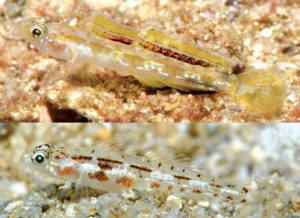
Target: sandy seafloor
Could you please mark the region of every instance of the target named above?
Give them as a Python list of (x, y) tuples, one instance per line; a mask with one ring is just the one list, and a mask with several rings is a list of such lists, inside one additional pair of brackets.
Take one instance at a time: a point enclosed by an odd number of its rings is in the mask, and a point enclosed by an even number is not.
[[(166, 121), (234, 121), (238, 122), (249, 121), (299, 121), (300, 113), (299, 90), (300, 42), (300, 5), (298, 0), (252, 0), (248, 1), (226, 0), (188, 0), (184, 1), (166, 0), (112, 0), (108, 1), (96, 0), (66, 0), (62, 1), (52, 0), (22, 0), (12, 1), (0, 0), (0, 120), (11, 121), (57, 121), (130, 122), (151, 121), (155, 122)], [(83, 18), (88, 19), (90, 12), (99, 10), (121, 23), (138, 29), (151, 28), (162, 29), (166, 32), (196, 43), (208, 49), (248, 64), (258, 69), (270, 69), (280, 73), (286, 82), (287, 92), (281, 114), (266, 117), (253, 114), (243, 110), (231, 97), (218, 93), (213, 94), (201, 93), (186, 93), (167, 88), (161, 90), (151, 89), (143, 86), (132, 77), (121, 77), (117, 73), (98, 67), (85, 70), (84, 75), (88, 72), (96, 79), (92, 83), (82, 75), (76, 83), (65, 76), (67, 72), (75, 71), (63, 62), (39, 53), (31, 46), (22, 39), (15, 26), (16, 21), (24, 17), (49, 17), (56, 21), (81, 25)]]
[[(251, 124), (163, 124), (151, 126), (132, 124), (101, 125), (97, 124), (0, 124), (0, 217), (128, 217), (300, 217), (300, 191), (299, 187), (300, 163), (299, 157), (300, 147), (300, 141), (299, 124), (258, 125)], [(239, 184), (248, 187), (253, 196), (260, 196), (259, 203), (251, 204), (232, 204), (225, 201), (214, 201), (209, 205), (199, 202), (192, 201), (172, 195), (161, 193), (137, 197), (136, 192), (123, 194), (105, 193), (93, 197), (83, 198), (79, 201), (74, 201), (67, 196), (68, 189), (62, 189), (63, 182), (36, 172), (24, 164), (21, 159), (25, 152), (31, 151), (36, 145), (43, 143), (52, 143), (67, 146), (92, 147), (117, 135), (128, 135), (124, 152), (144, 156), (150, 151), (159, 154), (162, 150), (172, 153), (180, 153), (190, 158), (190, 162), (208, 175), (217, 176), (223, 181)]]

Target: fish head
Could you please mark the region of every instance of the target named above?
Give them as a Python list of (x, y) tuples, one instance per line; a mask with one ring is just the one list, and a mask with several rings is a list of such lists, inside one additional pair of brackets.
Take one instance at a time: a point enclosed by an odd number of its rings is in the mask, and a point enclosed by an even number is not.
[(51, 19), (43, 17), (45, 18), (30, 18), (24, 19), (18, 22), (19, 30), (20, 28), (21, 33), (27, 42), (31, 43), (36, 49), (43, 53), (59, 59), (62, 59), (68, 61), (72, 60), (74, 54), (72, 49), (66, 45), (70, 42), (75, 42), (69, 39), (75, 38), (77, 42), (82, 40), (76, 37), (72, 37), (73, 32), (69, 31), (70, 27), (51, 20)]
[(47, 37), (49, 28), (52, 23), (52, 21), (48, 18), (25, 18), (18, 22), (17, 24), (22, 35), (25, 39), (26, 41), (32, 43), (38, 50), (42, 50), (40, 49)]
[(43, 144), (36, 146), (34, 150), (32, 152), (25, 154), (23, 160), (24, 158), (25, 163), (29, 165), (37, 170), (41, 171), (42, 170), (48, 169), (51, 161), (51, 157), (53, 152), (54, 145), (50, 144)]

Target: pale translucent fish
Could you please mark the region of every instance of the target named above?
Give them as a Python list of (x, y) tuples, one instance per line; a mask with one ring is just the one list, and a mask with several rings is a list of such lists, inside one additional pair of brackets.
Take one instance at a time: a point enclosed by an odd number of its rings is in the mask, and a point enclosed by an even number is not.
[(263, 71), (259, 72), (246, 68), (245, 72), (238, 75), (230, 74), (234, 65), (229, 57), (223, 57), (213, 52), (199, 47), (192, 43), (155, 30), (138, 31), (120, 24), (98, 13), (91, 16), (91, 20), (84, 30), (80, 28), (54, 22), (46, 18), (34, 19), (26, 19), (19, 23), (25, 38), (40, 51), (57, 58), (73, 63), (86, 63), (98, 65), (115, 71), (123, 75), (131, 75), (144, 84), (154, 88), (170, 87), (186, 91), (206, 91), (223, 92), (232, 96), (247, 110), (262, 114), (271, 115), (281, 111), (285, 94), (285, 85), (281, 77), (274, 73)]
[(155, 193), (166, 193), (179, 196), (188, 199), (211, 202), (217, 199), (228, 203), (241, 204), (246, 203), (251, 198), (249, 190), (245, 187), (225, 183), (218, 179), (210, 177), (199, 171), (191, 168), (179, 161), (173, 160), (169, 160), (161, 161), (156, 158), (135, 156), (115, 151), (109, 152), (105, 145), (95, 150), (87, 151), (71, 150), (64, 147), (48, 144), (43, 144), (36, 147), (32, 153), (25, 155), (25, 159), (33, 168), (52, 176), (52, 177), (63, 180), (67, 182), (73, 182), (82, 186), (86, 186), (94, 189), (100, 191), (123, 193), (129, 190), (136, 190), (140, 193), (144, 193), (148, 194)]

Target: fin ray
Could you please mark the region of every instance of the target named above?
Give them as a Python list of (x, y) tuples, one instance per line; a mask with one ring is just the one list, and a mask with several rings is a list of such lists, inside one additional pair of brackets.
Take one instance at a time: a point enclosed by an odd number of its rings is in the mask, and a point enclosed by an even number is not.
[(158, 80), (153, 77), (142, 75), (136, 74), (138, 75), (134, 75), (135, 78), (144, 85), (154, 88), (162, 88), (166, 86), (166, 85), (162, 83), (162, 82)]
[(239, 103), (247, 110), (261, 114), (268, 115), (276, 114), (281, 112), (283, 106), (283, 102), (286, 94), (286, 87), (284, 81), (277, 73), (268, 71), (259, 71), (249, 70), (244, 73), (236, 75), (239, 81), (238, 90), (233, 94)]

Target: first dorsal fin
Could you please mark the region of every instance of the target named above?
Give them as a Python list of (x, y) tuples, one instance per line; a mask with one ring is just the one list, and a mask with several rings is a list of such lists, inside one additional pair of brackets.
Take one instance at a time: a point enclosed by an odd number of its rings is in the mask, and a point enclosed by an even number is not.
[(126, 149), (128, 141), (132, 138), (133, 134), (134, 133), (130, 133), (128, 134), (122, 135), (118, 135), (105, 142), (101, 143), (95, 150), (93, 153), (96, 154), (99, 152), (103, 153), (104, 152), (124, 152)]
[(94, 36), (102, 38), (126, 45), (130, 45), (134, 43), (137, 40), (138, 36), (138, 32), (132, 28), (128, 26), (123, 25), (111, 19), (107, 16), (102, 13), (98, 12), (94, 13), (93, 23), (89, 24), (93, 26), (91, 26), (91, 31), (94, 35)]
[(104, 142), (100, 144), (94, 149), (91, 152), (93, 156), (110, 156), (112, 152), (114, 154), (118, 153), (134, 155), (133, 153), (128, 150), (128, 144), (133, 141), (136, 136), (140, 134), (143, 134), (148, 131), (151, 126), (145, 125), (147, 126), (143, 126), (135, 131), (131, 131), (129, 132), (116, 135)]

